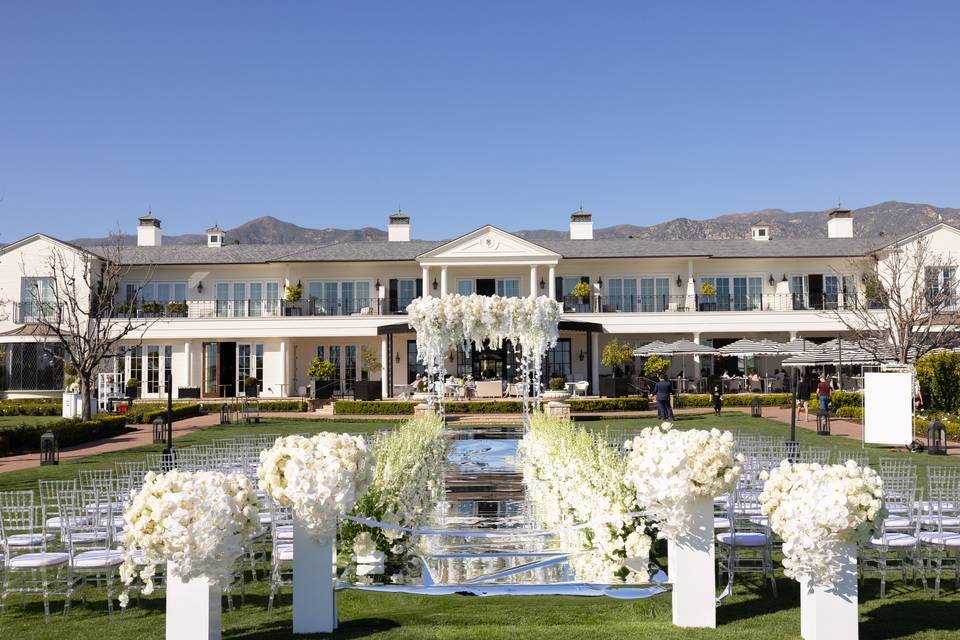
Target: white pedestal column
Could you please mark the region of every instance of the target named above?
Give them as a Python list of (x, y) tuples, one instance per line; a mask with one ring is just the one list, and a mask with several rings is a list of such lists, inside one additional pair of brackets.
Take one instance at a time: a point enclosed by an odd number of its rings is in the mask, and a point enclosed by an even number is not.
[(804, 640), (854, 640), (858, 638), (858, 590), (856, 569), (857, 553), (856, 545), (851, 543), (838, 544), (837, 551), (842, 565), (839, 580), (834, 588), (815, 587), (811, 588), (806, 581), (801, 581), (801, 635)]
[(337, 626), (336, 608), (334, 587), (335, 583), (335, 539), (317, 543), (295, 520), (294, 530), (293, 618), (293, 634), (320, 633), (329, 633), (335, 630)]
[(205, 578), (195, 578), (186, 583), (172, 575), (168, 562), (166, 577), (166, 640), (219, 640), (221, 636), (221, 590), (219, 582), (212, 582)]
[(716, 608), (713, 513), (713, 501), (710, 496), (694, 499), (689, 506), (692, 517), (692, 533), (680, 541), (668, 540), (668, 573), (672, 588), (672, 623), (680, 627), (716, 628)]

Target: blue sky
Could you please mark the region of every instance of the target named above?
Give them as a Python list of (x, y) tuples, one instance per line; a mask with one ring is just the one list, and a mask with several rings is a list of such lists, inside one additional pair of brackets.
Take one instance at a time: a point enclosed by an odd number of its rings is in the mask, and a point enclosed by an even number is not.
[(853, 208), (891, 199), (960, 207), (960, 37), (960, 4), (953, 2), (651, 3), (629, 2), (396, 2), (118, 3), (2, 3), (0, 17), (0, 243), (40, 230), (68, 238), (132, 227), (149, 205), (170, 233), (199, 232), (216, 222), (226, 228), (263, 214), (314, 227), (380, 226), (398, 205), (413, 216), (415, 237), (449, 237), (488, 222), (510, 229), (566, 226), (567, 216), (582, 201), (600, 227), (620, 223), (649, 224), (679, 216), (698, 217), (770, 207), (798, 210), (825, 209), (838, 201)]

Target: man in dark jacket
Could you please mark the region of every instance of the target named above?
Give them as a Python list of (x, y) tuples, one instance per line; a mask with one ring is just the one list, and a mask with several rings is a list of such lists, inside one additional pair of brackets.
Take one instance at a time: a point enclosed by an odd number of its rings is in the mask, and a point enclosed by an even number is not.
[(672, 387), (670, 383), (661, 372), (658, 377), (658, 381), (654, 388), (657, 410), (658, 419), (663, 420), (672, 420), (674, 417), (672, 409), (670, 405), (670, 398), (672, 391)]

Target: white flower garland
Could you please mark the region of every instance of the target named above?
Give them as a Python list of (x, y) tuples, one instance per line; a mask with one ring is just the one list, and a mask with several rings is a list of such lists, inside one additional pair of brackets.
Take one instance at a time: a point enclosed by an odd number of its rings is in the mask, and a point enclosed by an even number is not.
[[(154, 587), (152, 579), (157, 565), (169, 562), (171, 571), (185, 581), (204, 576), (212, 580), (223, 580), (229, 578), (235, 559), (241, 554), (244, 547), (260, 530), (258, 502), (252, 483), (241, 474), (226, 475), (214, 472), (183, 472), (174, 470), (160, 475), (150, 472), (145, 475), (143, 487), (133, 497), (124, 513), (125, 529), (121, 550), (124, 562), (120, 569), (121, 580), (129, 586), (138, 575), (144, 582), (143, 594), (149, 595)], [(119, 599), (124, 608), (129, 600), (125, 591)], [(142, 556), (138, 564), (134, 559), (134, 554), (139, 550)], [(137, 564), (146, 565), (138, 573)]]
[(657, 426), (645, 429), (628, 445), (631, 449), (627, 459), (626, 483), (635, 490), (637, 503), (653, 515), (658, 522), (658, 537), (677, 540), (690, 533), (691, 527), (688, 503), (692, 498), (700, 496), (718, 496), (732, 488), (742, 469), (738, 464), (741, 458), (735, 454), (735, 446), (732, 433), (716, 430), (673, 430), (668, 422)]
[(278, 438), (272, 447), (261, 452), (258, 470), (259, 487), (281, 506), (292, 507), (295, 517), (316, 541), (335, 537), (338, 517), (351, 511), (359, 498), (364, 494), (373, 477), (374, 459), (362, 436), (321, 432), (312, 437), (290, 436)]
[(768, 516), (771, 529), (783, 539), (784, 574), (799, 581), (807, 579), (811, 585), (830, 587), (836, 583), (840, 568), (835, 545), (845, 542), (855, 543), (868, 538), (885, 515), (882, 481), (876, 471), (858, 465), (853, 460), (841, 465), (827, 465), (800, 463), (793, 464), (785, 460), (774, 470), (760, 474), (765, 483), (759, 499), (763, 513)]
[[(652, 539), (647, 533), (643, 519), (631, 514), (639, 511), (634, 496), (623, 481), (625, 468), (622, 459), (602, 440), (592, 433), (574, 426), (572, 422), (537, 412), (531, 415), (530, 429), (521, 442), (521, 450), (524, 457), (524, 477), (528, 492), (541, 523), (550, 528), (561, 528), (560, 547), (571, 554), (569, 560), (578, 581), (605, 583), (645, 583), (649, 581), (649, 558)], [(595, 526), (570, 530), (571, 526), (597, 521)]]
[(535, 405), (538, 405), (542, 360), (547, 351), (556, 344), (559, 332), (558, 326), (563, 307), (556, 301), (544, 296), (533, 298), (449, 294), (441, 297), (423, 297), (414, 299), (407, 307), (408, 322), (416, 333), (418, 360), (425, 365), (430, 390), (442, 401), (442, 386), (446, 372), (445, 363), (447, 353), (461, 345), (469, 351), (471, 343), (479, 345), (488, 339), (491, 347), (498, 348), (507, 338), (521, 347), (521, 374), (524, 390), (524, 414), (528, 413), (527, 390), (532, 382), (535, 390)]

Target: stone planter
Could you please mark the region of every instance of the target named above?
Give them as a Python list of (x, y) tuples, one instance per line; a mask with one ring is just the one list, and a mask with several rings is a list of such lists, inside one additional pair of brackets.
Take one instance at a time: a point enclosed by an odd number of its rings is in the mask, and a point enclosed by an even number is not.
[(354, 399), (368, 401), (381, 400), (382, 387), (380, 381), (362, 380), (354, 382), (353, 389)]
[(570, 392), (566, 390), (548, 390), (543, 393), (542, 398), (544, 402), (563, 401), (570, 397)]

